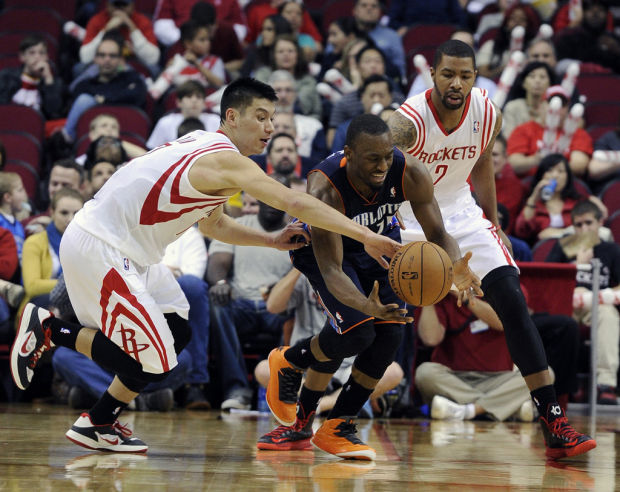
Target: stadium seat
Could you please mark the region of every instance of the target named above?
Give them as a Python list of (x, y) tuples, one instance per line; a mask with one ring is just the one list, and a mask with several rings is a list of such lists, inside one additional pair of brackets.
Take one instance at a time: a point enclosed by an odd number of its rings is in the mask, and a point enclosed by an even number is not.
[[(455, 30), (455, 26), (448, 24), (421, 24), (410, 27), (404, 35), (402, 39), (403, 48), (406, 53), (416, 48), (423, 46), (438, 46), (443, 42), (449, 39), (452, 34)], [(432, 60), (428, 62), (431, 64)]]
[(3, 10), (0, 14), (0, 31), (14, 31), (27, 32), (48, 33), (54, 40), (59, 40), (62, 32), (63, 21), (60, 15), (54, 10), (46, 8), (10, 8)]
[(555, 238), (548, 238), (540, 240), (533, 246), (532, 251), (532, 260), (536, 262), (544, 262), (558, 240)]
[(351, 17), (354, 4), (354, 0), (332, 0), (325, 5), (323, 12), (323, 32), (327, 32), (330, 24), (336, 19), (340, 17)]
[(596, 74), (586, 73), (580, 75), (577, 80), (577, 88), (580, 94), (586, 95), (588, 102), (611, 101), (616, 102), (620, 102), (620, 76), (609, 74)]
[(21, 67), (22, 64), (20, 60), (18, 55), (4, 54), (0, 54), (0, 70), (7, 68)]
[(535, 312), (547, 312), (551, 314), (563, 314), (572, 317), (572, 297), (576, 282), (576, 268), (574, 264), (547, 263), (533, 261), (535, 262), (519, 262), (518, 266), (520, 270), (520, 281), (526, 288), (528, 292), (528, 306)]
[(615, 130), (616, 126), (614, 125), (594, 125), (587, 128), (587, 132), (595, 143), (604, 135), (610, 131)]
[(588, 102), (585, 106), (585, 119), (587, 127), (594, 125), (602, 125), (615, 126), (619, 120), (620, 110), (620, 102), (610, 102), (612, 101), (604, 102), (599, 101), (597, 102)]
[(154, 13), (157, 6), (158, 0), (135, 0), (135, 9), (139, 12), (145, 15), (150, 18), (152, 18)]
[(576, 191), (582, 195), (587, 196), (592, 195), (592, 192), (590, 188), (587, 183), (580, 179), (581, 178), (574, 177), (573, 180)]
[(6, 148), (7, 158), (24, 161), (31, 165), (36, 172), (39, 172), (41, 161), (41, 143), (29, 133), (21, 131), (0, 131), (0, 140)]
[(53, 9), (65, 20), (73, 20), (76, 13), (76, 0), (4, 0), (4, 4), (5, 8), (14, 7), (41, 7)]
[[(599, 197), (603, 203), (607, 208), (609, 212), (610, 216), (616, 212), (620, 210), (620, 179), (616, 179), (606, 184), (600, 193)], [(620, 241), (620, 236), (617, 236), (616, 239)]]
[(36, 110), (26, 106), (14, 104), (5, 104), (0, 106), (0, 113), (3, 117), (0, 120), (0, 131), (23, 131), (29, 133), (35, 137), (39, 142), (43, 141), (45, 120), (42, 114)]
[(88, 134), (90, 121), (96, 116), (103, 113), (114, 115), (119, 121), (122, 132), (132, 132), (146, 139), (151, 128), (151, 123), (150, 119), (142, 109), (133, 106), (125, 105), (98, 105), (89, 109), (82, 114), (77, 125), (77, 139)]
[(614, 238), (616, 242), (620, 241), (620, 210), (618, 210), (610, 216), (606, 222), (606, 226), (611, 229)]
[(29, 164), (27, 162), (16, 159), (7, 159), (7, 162), (4, 168), (4, 171), (18, 173), (22, 179), (23, 184), (28, 196), (32, 201), (36, 200), (37, 192), (39, 184), (39, 176), (35, 169)]

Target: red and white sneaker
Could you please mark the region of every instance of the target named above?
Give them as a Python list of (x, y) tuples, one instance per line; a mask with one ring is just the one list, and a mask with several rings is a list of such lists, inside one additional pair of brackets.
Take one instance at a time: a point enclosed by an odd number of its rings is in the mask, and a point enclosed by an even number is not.
[[(546, 449), (546, 456), (553, 459), (558, 459), (575, 456), (585, 453), (596, 447), (597, 444), (595, 440), (589, 436), (578, 432), (570, 425), (560, 405), (551, 405), (547, 413), (547, 418), (541, 416), (540, 421), (545, 441)], [(552, 422), (548, 420), (549, 412), (557, 416)]]
[(297, 419), (293, 426), (288, 426), (280, 425), (272, 431), (262, 436), (257, 443), (257, 448), (264, 450), (312, 450), (313, 447), (310, 441), (313, 435), (312, 427), (312, 423), (314, 416), (314, 412), (312, 412), (309, 417), (303, 420)]

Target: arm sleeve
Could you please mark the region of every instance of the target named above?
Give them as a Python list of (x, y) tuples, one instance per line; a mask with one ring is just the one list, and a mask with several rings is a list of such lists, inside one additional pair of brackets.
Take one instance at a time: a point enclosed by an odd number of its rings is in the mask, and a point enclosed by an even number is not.
[[(24, 287), (28, 296), (32, 297), (49, 293), (57, 283), (57, 279), (43, 278), (43, 260), (46, 252), (44, 247), (48, 247), (48, 242), (43, 240), (36, 234), (24, 242), (22, 265), (22, 270)], [(45, 234), (44, 232), (39, 234)]]
[(80, 61), (85, 64), (91, 63), (94, 59), (96, 50), (98, 46), (103, 38), (104, 34), (103, 30), (101, 30), (88, 42), (86, 41), (86, 37), (79, 51)]
[(157, 64), (160, 55), (160, 51), (156, 43), (155, 44), (151, 43), (140, 29), (136, 29), (130, 33), (131, 40), (135, 54), (145, 65), (150, 66)]

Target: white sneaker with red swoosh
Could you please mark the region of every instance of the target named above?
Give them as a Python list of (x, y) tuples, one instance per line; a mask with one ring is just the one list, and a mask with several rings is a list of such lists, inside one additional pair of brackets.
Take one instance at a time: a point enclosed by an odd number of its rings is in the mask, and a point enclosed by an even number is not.
[(132, 436), (132, 432), (129, 428), (122, 425), (116, 420), (113, 424), (99, 425), (94, 425), (88, 413), (82, 413), (70, 429), (66, 433), (66, 437), (74, 443), (89, 449), (98, 450), (103, 450), (115, 452), (143, 453), (147, 451), (148, 447), (144, 442), (137, 438)]
[(35, 368), (42, 354), (54, 346), (50, 339), (51, 329), (43, 329), (43, 322), (49, 318), (54, 317), (52, 313), (45, 309), (39, 308), (33, 304), (29, 303), (25, 307), (21, 317), (18, 329), (11, 351), (11, 370), (13, 378), (17, 386), (23, 390), (28, 387), (32, 379)]

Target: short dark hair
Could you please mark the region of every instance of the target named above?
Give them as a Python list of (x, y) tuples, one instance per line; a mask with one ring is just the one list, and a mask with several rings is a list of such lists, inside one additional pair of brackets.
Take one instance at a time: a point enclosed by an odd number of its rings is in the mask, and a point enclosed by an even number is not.
[(79, 175), (80, 179), (80, 184), (82, 184), (84, 180), (85, 174), (83, 166), (79, 165), (73, 158), (65, 158), (54, 161), (50, 169), (50, 175), (51, 171), (54, 167), (62, 167), (66, 169), (72, 169), (76, 171)]
[(201, 83), (196, 80), (189, 80), (179, 85), (176, 89), (176, 99), (179, 100), (194, 95), (198, 95), (204, 98), (206, 96), (206, 92), (205, 88)]
[(216, 10), (215, 6), (210, 3), (204, 1), (200, 1), (195, 3), (191, 9), (190, 16), (191, 19), (204, 26), (211, 26), (215, 24), (216, 18)]
[(459, 40), (449, 40), (444, 42), (436, 49), (433, 62), (433, 68), (436, 69), (444, 55), (459, 58), (471, 58), (475, 70), (476, 68), (476, 62), (474, 50), (467, 44)]
[(227, 86), (223, 93), (220, 105), (221, 122), (224, 122), (227, 109), (231, 108), (236, 109), (242, 112), (253, 103), (254, 100), (259, 98), (266, 99), (272, 102), (277, 102), (278, 98), (273, 88), (268, 85), (253, 78), (246, 77), (238, 79)]
[(347, 131), (345, 141), (345, 145), (352, 147), (356, 140), (361, 134), (372, 135), (374, 136), (383, 134), (390, 131), (386, 123), (378, 116), (371, 114), (363, 114), (357, 116), (352, 119)]
[(45, 40), (42, 35), (36, 34), (29, 34), (22, 39), (19, 45), (19, 53), (22, 53), (32, 47), (42, 43), (47, 47)]
[(85, 171), (90, 171), (94, 165), (96, 163), (103, 159), (115, 165), (119, 165), (129, 160), (128, 156), (122, 144), (122, 140), (119, 138), (108, 136), (101, 136), (90, 143), (86, 152), (86, 160), (84, 166)]
[(583, 215), (587, 213), (592, 213), (597, 220), (600, 220), (602, 217), (602, 212), (598, 206), (594, 203), (588, 199), (585, 199), (580, 201), (575, 204), (571, 211), (571, 221), (574, 221), (577, 216)]
[(205, 127), (203, 123), (199, 118), (193, 117), (188, 117), (183, 120), (177, 129), (177, 139), (191, 132), (198, 130), (205, 130)]
[(107, 41), (113, 41), (118, 47), (119, 53), (122, 57), (123, 54), (124, 40), (122, 36), (118, 30), (112, 30), (105, 33), (96, 49), (98, 49), (102, 42)]
[(495, 141), (496, 142), (498, 142), (502, 144), (505, 152), (507, 147), (507, 140), (504, 136), (504, 135), (500, 133), (496, 136)]
[(387, 84), (389, 92), (392, 93), (392, 87), (389, 79), (382, 75), (376, 74), (372, 74), (368, 78), (364, 80), (359, 92), (361, 96), (370, 84), (383, 82)]
[(361, 59), (361, 58), (366, 51), (371, 51), (369, 50), (377, 51), (380, 55), (383, 61), (385, 69), (387, 69), (387, 65), (388, 65), (385, 55), (381, 49), (375, 44), (373, 43), (374, 44), (368, 43), (370, 44), (366, 44), (355, 56), (356, 62), (358, 65)]
[(271, 137), (268, 144), (266, 151), (267, 154), (269, 154), (273, 146), (273, 142), (278, 138), (283, 137), (285, 137), (291, 140), (294, 144), (296, 149), (297, 149), (297, 145), (294, 137), (288, 133), (284, 132), (279, 132), (272, 136)]
[(208, 29), (207, 25), (198, 21), (193, 19), (189, 19), (180, 26), (180, 38), (181, 42), (190, 42), (196, 37), (199, 30), (204, 29)]

